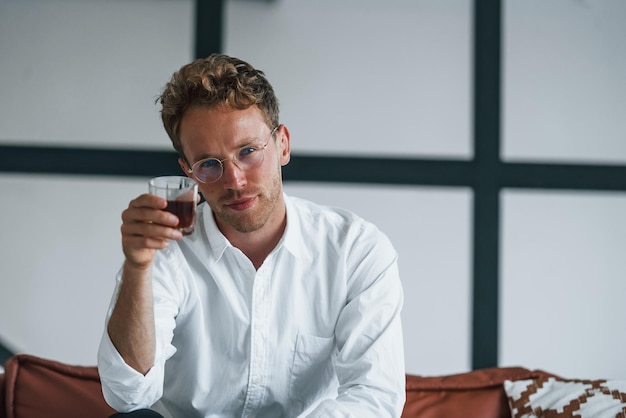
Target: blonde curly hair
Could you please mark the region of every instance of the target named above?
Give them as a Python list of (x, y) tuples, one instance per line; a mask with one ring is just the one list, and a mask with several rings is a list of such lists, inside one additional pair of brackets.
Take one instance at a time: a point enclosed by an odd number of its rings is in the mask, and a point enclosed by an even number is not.
[(260, 109), (269, 128), (272, 129), (278, 125), (279, 115), (279, 105), (273, 89), (263, 72), (256, 69), (246, 62), (236, 58), (221, 54), (213, 54), (206, 58), (196, 60), (182, 67), (173, 74), (157, 101), (162, 105), (161, 116), (164, 127), (176, 151), (184, 158), (180, 137), (180, 127), (181, 121), (188, 109), (198, 107), (223, 107), (227, 109), (242, 110), (255, 105)]

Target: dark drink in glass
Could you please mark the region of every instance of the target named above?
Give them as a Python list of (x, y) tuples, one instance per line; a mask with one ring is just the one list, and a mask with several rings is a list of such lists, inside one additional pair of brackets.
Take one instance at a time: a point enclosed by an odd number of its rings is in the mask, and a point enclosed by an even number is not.
[(158, 196), (167, 200), (167, 205), (166, 210), (176, 215), (179, 219), (179, 223), (177, 227), (184, 235), (189, 235), (194, 231), (194, 227), (196, 215), (197, 193), (197, 183), (193, 179), (183, 176), (165, 176), (153, 178), (149, 182), (149, 193)]
[(178, 228), (182, 230), (183, 235), (188, 235), (192, 233), (194, 229), (195, 213), (195, 202), (188, 201), (168, 200), (166, 210), (172, 213), (178, 217), (179, 221)]

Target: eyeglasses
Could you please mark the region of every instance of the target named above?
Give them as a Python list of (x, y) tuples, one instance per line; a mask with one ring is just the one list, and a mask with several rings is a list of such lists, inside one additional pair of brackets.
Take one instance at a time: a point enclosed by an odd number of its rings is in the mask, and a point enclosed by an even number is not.
[(224, 171), (223, 166), (224, 162), (230, 160), (240, 169), (245, 171), (261, 165), (264, 159), (264, 151), (267, 147), (271, 139), (278, 128), (278, 125), (270, 133), (264, 145), (254, 146), (256, 145), (248, 145), (243, 147), (235, 154), (232, 157), (223, 159), (211, 158), (205, 158), (194, 163), (188, 171), (200, 182), (209, 184), (218, 181), (222, 176)]

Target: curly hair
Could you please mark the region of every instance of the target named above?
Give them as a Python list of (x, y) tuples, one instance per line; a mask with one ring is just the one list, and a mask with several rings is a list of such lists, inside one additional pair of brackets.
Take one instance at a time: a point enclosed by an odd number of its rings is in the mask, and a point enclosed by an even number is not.
[(254, 68), (248, 63), (236, 58), (221, 54), (213, 54), (206, 58), (196, 60), (182, 67), (173, 74), (157, 101), (162, 105), (161, 116), (164, 127), (177, 152), (184, 158), (180, 137), (180, 127), (181, 121), (188, 109), (196, 107), (222, 107), (228, 109), (242, 110), (254, 105), (258, 107), (264, 115), (265, 121), (270, 129), (278, 125), (279, 115), (279, 105), (273, 89), (263, 72)]

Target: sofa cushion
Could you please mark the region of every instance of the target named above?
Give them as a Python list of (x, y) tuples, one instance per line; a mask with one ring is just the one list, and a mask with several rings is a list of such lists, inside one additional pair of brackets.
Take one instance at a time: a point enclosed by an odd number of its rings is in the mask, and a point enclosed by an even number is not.
[(406, 390), (407, 399), (402, 417), (439, 418), (461, 417), (466, 418), (499, 418), (511, 416), (503, 384), (507, 380), (530, 379), (540, 377), (549, 377), (554, 375), (539, 370), (533, 371), (523, 368), (515, 367), (503, 367), (477, 370), (465, 373), (444, 376), (426, 377), (411, 375), (407, 375)]
[(541, 378), (513, 381), (505, 381), (504, 387), (509, 399), (512, 418), (528, 417), (526, 418), (547, 416), (556, 417), (605, 418), (626, 417), (626, 381), (563, 379), (552, 377), (539, 377)]
[(73, 366), (29, 355), (22, 354), (11, 357), (5, 364), (5, 404), (7, 418), (80, 418), (88, 417), (93, 418), (108, 417), (114, 412), (106, 403), (102, 395), (99, 377), (96, 367)]

